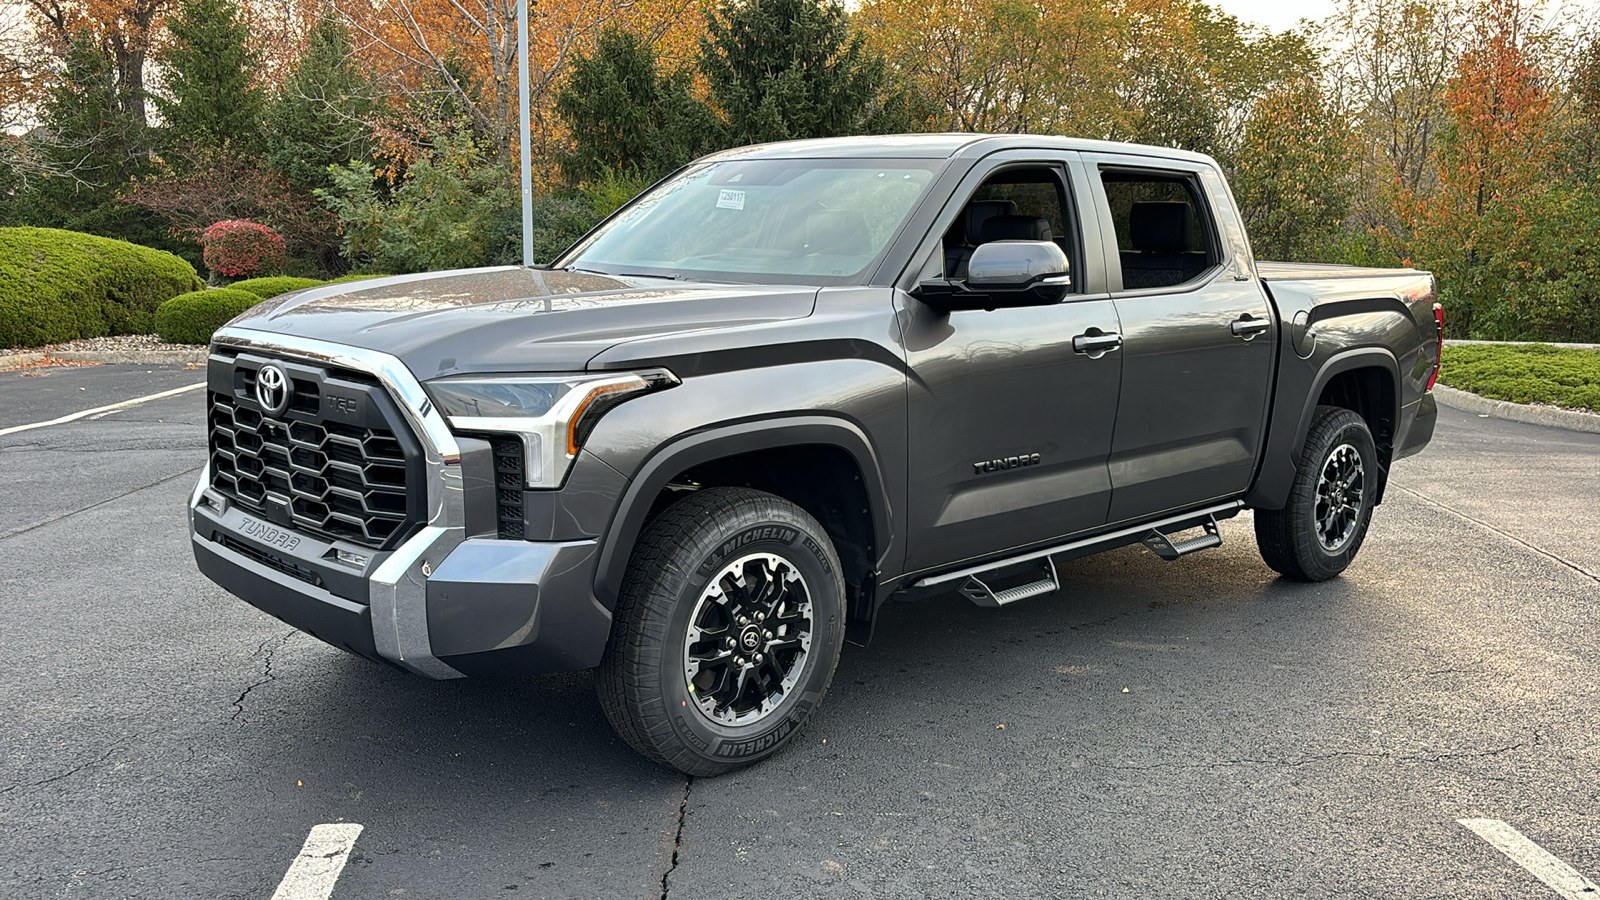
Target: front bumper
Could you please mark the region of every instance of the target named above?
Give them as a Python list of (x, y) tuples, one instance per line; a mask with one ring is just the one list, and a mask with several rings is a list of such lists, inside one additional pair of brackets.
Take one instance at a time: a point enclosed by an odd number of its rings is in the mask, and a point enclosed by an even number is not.
[(369, 372), (389, 390), (423, 447), (427, 512), (421, 527), (395, 549), (382, 551), (279, 528), (210, 488), (211, 472), (208, 464), (189, 502), (190, 531), (197, 564), (205, 575), (246, 602), (336, 647), (431, 678), (566, 671), (597, 666), (610, 632), (611, 612), (593, 596), (598, 549), (595, 538), (543, 542), (475, 537), (467, 534), (462, 449), (409, 371), (394, 356), (291, 336), (225, 327), (215, 342)]
[(239, 530), (241, 510), (219, 510), (202, 489), (193, 514), (192, 546), (198, 566), (207, 577), (251, 605), (334, 646), (431, 678), (572, 671), (597, 666), (610, 632), (611, 614), (591, 593), (598, 548), (595, 540), (542, 543), (472, 538), (450, 545), (446, 529), (426, 528), (394, 551), (369, 562), (367, 603), (334, 593), (326, 577), (318, 584), (305, 580), (320, 562), (325, 568), (326, 546), (304, 537), (291, 549), (257, 540)]

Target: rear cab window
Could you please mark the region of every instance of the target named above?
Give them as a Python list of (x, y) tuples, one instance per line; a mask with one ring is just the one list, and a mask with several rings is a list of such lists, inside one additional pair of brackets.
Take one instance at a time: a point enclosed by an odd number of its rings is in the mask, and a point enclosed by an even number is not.
[(1189, 173), (1115, 169), (1102, 167), (1100, 177), (1115, 233), (1123, 292), (1172, 289), (1199, 281), (1221, 262), (1220, 244), (1212, 215), (1194, 176)]

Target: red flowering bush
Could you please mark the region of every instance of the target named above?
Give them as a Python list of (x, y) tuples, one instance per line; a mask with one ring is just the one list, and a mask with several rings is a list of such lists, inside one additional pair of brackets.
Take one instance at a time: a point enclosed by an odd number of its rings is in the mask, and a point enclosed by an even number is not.
[(274, 271), (281, 268), (285, 260), (285, 243), (282, 237), (270, 228), (252, 222), (236, 220), (223, 220), (212, 225), (203, 232), (204, 262), (213, 273), (229, 278), (248, 277), (266, 271)]

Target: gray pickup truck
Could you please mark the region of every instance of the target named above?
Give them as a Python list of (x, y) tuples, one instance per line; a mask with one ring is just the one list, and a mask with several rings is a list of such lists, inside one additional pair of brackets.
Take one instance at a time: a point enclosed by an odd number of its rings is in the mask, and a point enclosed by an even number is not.
[(319, 287), (273, 298), (215, 334), (208, 367), (209, 464), (191, 498), (192, 545), (201, 571), (243, 600), (339, 648), (431, 678), (595, 669), (600, 703), (621, 737), (646, 756), (691, 774), (716, 774), (767, 756), (791, 739), (824, 698), (844, 640), (866, 643), (883, 602), (953, 592), (994, 607), (1057, 591), (1055, 562), (1140, 542), (1167, 560), (1219, 545), (1218, 521), (1251, 508), (1261, 556), (1284, 577), (1317, 581), (1339, 575), (1358, 552), (1394, 461), (1423, 449), (1434, 429), (1442, 314), (1429, 273), (1256, 262), (1219, 166), (1207, 156), (1157, 148), (1036, 136), (927, 135), (777, 143), (716, 153), (681, 169), (614, 214), (547, 268), (512, 267), (433, 273)]

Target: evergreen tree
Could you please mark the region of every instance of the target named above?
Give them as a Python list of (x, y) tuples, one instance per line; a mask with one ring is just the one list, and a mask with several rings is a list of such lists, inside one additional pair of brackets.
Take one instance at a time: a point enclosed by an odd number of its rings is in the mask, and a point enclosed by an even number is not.
[(722, 127), (707, 105), (692, 95), (688, 73), (659, 74), (653, 51), (630, 32), (610, 26), (603, 31), (593, 55), (573, 60), (570, 76), (557, 97), (556, 109), (573, 137), (573, 149), (561, 157), (562, 168), (571, 182), (584, 182), (611, 173), (634, 173), (654, 180), (698, 155), (721, 146)]
[(708, 36), (701, 40), (701, 69), (710, 86), (713, 102), (726, 117), (735, 144), (880, 132), (903, 126), (886, 112), (883, 96), (886, 81), (883, 60), (865, 47), (863, 37), (852, 32), (844, 7), (828, 0), (723, 0), (717, 15), (707, 22)]
[(375, 108), (373, 87), (353, 61), (350, 33), (332, 9), (327, 10), (312, 29), (308, 46), (269, 108), (266, 142), (270, 163), (298, 189), (309, 191), (331, 186), (328, 167), (368, 158), (372, 145), (372, 132), (366, 121)]
[(262, 149), (261, 117), (264, 99), (254, 77), (261, 55), (249, 45), (250, 35), (232, 0), (184, 0), (167, 24), (174, 42), (161, 54), (167, 94), (156, 102), (166, 123), (167, 146), (187, 148), (214, 147), (227, 143), (250, 153)]
[(62, 74), (48, 92), (40, 108), (41, 129), (26, 139), (43, 164), (44, 175), (27, 179), (15, 189), (6, 218), (35, 225), (76, 230), (160, 246), (167, 244), (163, 226), (148, 215), (121, 202), (119, 194), (129, 179), (147, 169), (146, 129), (132, 122), (121, 109), (125, 100), (113, 60), (89, 32), (80, 30), (65, 48)]

